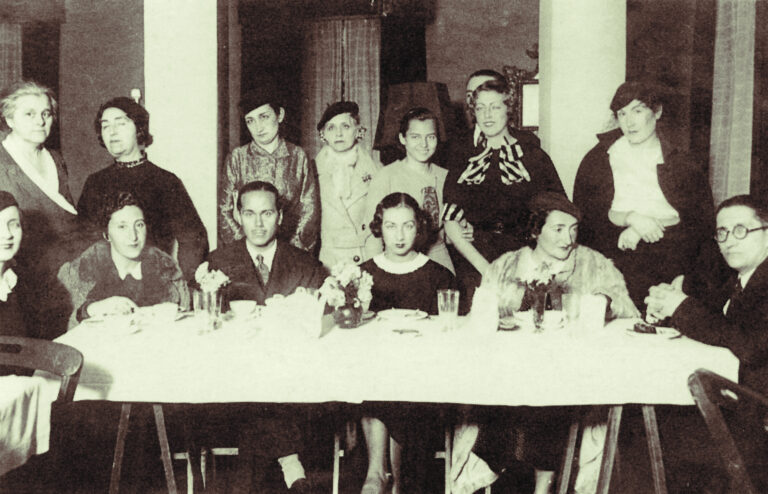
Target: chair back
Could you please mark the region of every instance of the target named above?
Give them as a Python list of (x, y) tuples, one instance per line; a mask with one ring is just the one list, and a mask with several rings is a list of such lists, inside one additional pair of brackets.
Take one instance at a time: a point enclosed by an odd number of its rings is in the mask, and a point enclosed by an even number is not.
[(765, 489), (766, 477), (765, 467), (768, 463), (768, 399), (756, 392), (705, 369), (699, 369), (688, 378), (689, 388), (723, 460), (731, 483), (731, 492), (738, 492), (744, 494), (757, 494)]
[(9, 366), (33, 370), (42, 370), (56, 375), (61, 378), (61, 385), (56, 402), (72, 402), (78, 382), (83, 363), (83, 355), (76, 349), (67, 345), (39, 339), (7, 336), (0, 336), (0, 365)]

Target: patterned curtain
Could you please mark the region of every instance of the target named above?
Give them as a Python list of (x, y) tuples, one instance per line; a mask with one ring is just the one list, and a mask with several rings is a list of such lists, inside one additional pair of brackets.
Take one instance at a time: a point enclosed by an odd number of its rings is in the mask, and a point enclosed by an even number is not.
[(309, 23), (305, 40), (305, 55), (303, 71), (303, 91), (306, 109), (302, 124), (302, 145), (310, 158), (314, 158), (322, 147), (316, 127), (326, 107), (334, 102), (341, 100), (355, 101), (360, 108), (362, 126), (367, 129), (365, 144), (370, 149), (379, 113), (379, 92), (380, 22), (378, 18), (349, 17), (343, 18), (320, 19)]
[(22, 44), (21, 25), (0, 23), (0, 90), (8, 87), (20, 81), (22, 77)]
[(714, 63), (712, 120), (710, 162), (710, 174), (714, 197), (716, 204), (734, 195), (749, 193), (752, 151), (755, 28), (756, 0), (718, 0)]

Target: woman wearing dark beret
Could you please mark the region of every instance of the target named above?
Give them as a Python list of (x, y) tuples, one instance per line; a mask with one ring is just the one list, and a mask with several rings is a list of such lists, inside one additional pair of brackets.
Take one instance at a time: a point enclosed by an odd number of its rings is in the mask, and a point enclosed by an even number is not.
[(277, 90), (264, 85), (257, 90), (245, 95), (240, 103), (240, 110), (252, 138), (251, 142), (233, 150), (226, 160), (222, 194), (220, 198), (220, 223), (219, 238), (226, 243), (242, 238), (243, 233), (239, 223), (233, 216), (239, 214), (235, 208), (237, 192), (242, 185), (254, 181), (263, 181), (273, 184), (278, 190), (284, 202), (283, 219), (279, 235), (296, 247), (312, 252), (317, 242), (320, 223), (320, 197), (316, 171), (301, 147), (287, 141), (278, 134), (286, 112), (278, 99)]
[(358, 105), (350, 101), (341, 101), (332, 104), (325, 111), (317, 126), (323, 145), (315, 159), (319, 180), (322, 211), (320, 261), (329, 268), (338, 263), (344, 261), (359, 263), (367, 259), (364, 249), (366, 239), (370, 234), (367, 224), (366, 209), (366, 201), (372, 177), (381, 169), (381, 164), (373, 158), (362, 143), (365, 131), (360, 124), (360, 117)]
[(656, 127), (663, 111), (660, 93), (653, 85), (637, 82), (626, 82), (617, 89), (610, 106), (620, 128), (598, 135), (598, 144), (583, 158), (576, 175), (573, 199), (584, 213), (579, 240), (612, 259), (625, 276), (630, 295), (639, 307), (652, 285), (671, 282), (676, 276), (691, 271), (702, 247), (714, 236), (714, 216), (712, 195), (703, 167), (691, 161), (690, 157)]
[(168, 254), (172, 254), (177, 243), (179, 264), (187, 279), (191, 279), (197, 266), (202, 262), (208, 250), (207, 232), (184, 185), (176, 175), (154, 164), (147, 159), (145, 148), (152, 144), (153, 138), (149, 131), (149, 113), (139, 104), (127, 97), (116, 97), (102, 104), (95, 117), (94, 126), (99, 142), (114, 158), (113, 164), (89, 176), (86, 181), (77, 206), (82, 220), (97, 228), (105, 202), (111, 200), (120, 191), (128, 191), (143, 204), (147, 222), (152, 228), (147, 232), (149, 244), (159, 248)]

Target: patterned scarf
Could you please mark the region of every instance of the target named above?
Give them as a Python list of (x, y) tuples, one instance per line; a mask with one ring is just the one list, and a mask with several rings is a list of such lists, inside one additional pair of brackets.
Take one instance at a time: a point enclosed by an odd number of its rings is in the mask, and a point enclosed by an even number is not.
[[(512, 185), (524, 181), (530, 182), (532, 178), (522, 162), (523, 150), (517, 141), (511, 142), (509, 138), (505, 135), (503, 144), (499, 149), (499, 166), (501, 173), (501, 180), (504, 185)], [(476, 146), (482, 149), (481, 153), (469, 158), (467, 166), (458, 179), (458, 183), (465, 183), (469, 185), (477, 185), (484, 182), (491, 163), (494, 149), (488, 146), (488, 140), (481, 132)]]

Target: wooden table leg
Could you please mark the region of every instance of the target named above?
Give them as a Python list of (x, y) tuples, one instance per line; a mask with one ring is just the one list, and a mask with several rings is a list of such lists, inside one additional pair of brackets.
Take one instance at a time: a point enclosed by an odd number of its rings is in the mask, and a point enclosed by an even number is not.
[(607, 431), (597, 489), (597, 494), (608, 494), (618, 445), (618, 440), (621, 418), (623, 410), (623, 405), (610, 406), (608, 418)]
[(119, 490), (119, 483), (121, 474), (122, 462), (124, 454), (126, 437), (128, 429), (131, 411), (131, 403), (123, 403), (121, 409), (121, 415), (119, 420), (117, 436), (113, 459), (109, 490), (109, 494), (118, 494)]
[(654, 485), (654, 492), (657, 494), (667, 494), (665, 474), (658, 428), (654, 406), (650, 405), (642, 405), (642, 409), (645, 429), (649, 452)]
[(576, 450), (580, 425), (580, 421), (578, 418), (574, 418), (569, 430), (569, 434), (567, 442), (566, 451), (561, 470), (561, 474), (557, 489), (557, 494), (567, 494), (571, 482), (570, 481), (576, 456)]
[(170, 449), (166, 430), (162, 405), (155, 404), (153, 407), (157, 431), (161, 452), (161, 457), (164, 467), (166, 482), (169, 494), (177, 494), (177, 491), (171, 458)]

